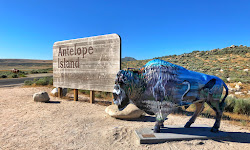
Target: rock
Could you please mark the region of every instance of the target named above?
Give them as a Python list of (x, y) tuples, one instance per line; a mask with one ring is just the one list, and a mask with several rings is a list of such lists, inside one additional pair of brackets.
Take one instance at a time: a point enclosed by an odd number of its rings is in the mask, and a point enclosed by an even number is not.
[(38, 92), (40, 93), (35, 93), (33, 96), (34, 101), (37, 102), (48, 102), (50, 100), (49, 96), (47, 92)]
[(228, 84), (228, 88), (230, 92), (231, 92), (236, 90), (233, 88), (229, 85)]
[(230, 48), (234, 48), (238, 46), (235, 45), (231, 45)]
[[(236, 91), (239, 91), (242, 87), (240, 85), (242, 85), (241, 81), (240, 83), (236, 83), (235, 87)], [(241, 83), (241, 84), (240, 83)]]
[(240, 86), (244, 85), (241, 83), (243, 82), (238, 81), (240, 82), (236, 83)]
[[(58, 95), (58, 88), (54, 88), (51, 92), (50, 94), (53, 96), (57, 97)], [(67, 92), (67, 88), (63, 88), (62, 91), (62, 96), (66, 96)]]
[(235, 92), (235, 95), (243, 95), (243, 92)]
[(248, 72), (250, 70), (248, 69), (243, 69), (244, 72)]
[(121, 111), (119, 110), (117, 105), (112, 105), (108, 106), (105, 110), (105, 112), (111, 116), (112, 117), (122, 119), (133, 119), (141, 117), (144, 113), (144, 111), (143, 111), (138, 108), (133, 104), (129, 104), (128, 106)]
[(58, 88), (54, 88), (50, 93), (51, 95), (57, 97), (58, 95)]
[(235, 96), (231, 94), (229, 94), (228, 97), (235, 98)]

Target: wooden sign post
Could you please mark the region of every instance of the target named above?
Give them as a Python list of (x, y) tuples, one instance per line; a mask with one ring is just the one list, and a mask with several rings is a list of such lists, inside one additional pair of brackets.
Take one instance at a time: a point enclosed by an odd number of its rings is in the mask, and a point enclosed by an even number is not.
[(55, 42), (53, 46), (53, 84), (55, 87), (66, 88), (70, 88), (74, 89), (74, 99), (77, 100), (78, 98), (78, 92), (76, 89), (90, 90), (91, 95), (90, 102), (93, 103), (94, 101), (94, 91), (113, 92), (114, 83), (117, 73), (121, 67), (121, 40), (118, 34), (110, 34), (108, 35), (104, 35), (63, 41)]
[(59, 87), (58, 90), (58, 97), (62, 98), (62, 88)]
[(90, 102), (91, 104), (94, 103), (95, 96), (95, 92), (94, 91), (90, 91)]
[(78, 101), (78, 89), (74, 89), (74, 101)]

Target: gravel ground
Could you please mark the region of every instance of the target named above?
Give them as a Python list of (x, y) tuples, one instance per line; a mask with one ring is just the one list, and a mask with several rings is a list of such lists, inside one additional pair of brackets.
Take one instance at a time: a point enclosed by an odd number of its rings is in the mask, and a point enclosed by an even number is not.
[[(112, 118), (105, 113), (106, 106), (102, 106), (97, 104), (88, 104), (90, 103), (80, 101), (76, 102), (69, 100), (56, 98), (51, 96), (51, 103), (38, 103), (33, 101), (32, 96), (35, 92), (45, 91), (50, 92), (52, 88), (42, 87), (23, 88), (21, 87), (13, 87), (11, 88), (0, 88), (0, 150), (11, 149), (30, 149), (91, 149), (109, 150), (118, 149), (163, 149), (165, 150), (180, 149), (184, 150), (189, 149), (210, 149), (233, 150), (238, 149), (242, 150), (250, 148), (250, 135), (249, 131), (243, 127), (230, 124), (228, 121), (222, 121), (220, 130), (226, 132), (230, 132), (230, 139), (218, 141), (214, 140), (196, 140), (169, 142), (158, 144), (139, 144), (133, 130), (145, 127), (152, 127), (154, 124), (151, 117), (147, 117), (136, 121), (131, 121), (119, 120)], [(168, 120), (163, 124), (174, 125), (184, 125), (190, 117), (189, 116), (169, 115)], [(204, 124), (212, 126), (214, 122), (214, 119), (201, 118), (199, 116), (194, 124)]]

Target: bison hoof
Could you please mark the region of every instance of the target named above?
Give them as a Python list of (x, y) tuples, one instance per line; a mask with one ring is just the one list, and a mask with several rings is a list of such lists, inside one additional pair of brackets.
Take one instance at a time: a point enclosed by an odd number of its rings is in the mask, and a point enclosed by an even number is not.
[(211, 128), (211, 132), (218, 133), (219, 132), (218, 128), (213, 128), (215, 127)]
[(160, 133), (160, 126), (154, 126), (154, 133)]

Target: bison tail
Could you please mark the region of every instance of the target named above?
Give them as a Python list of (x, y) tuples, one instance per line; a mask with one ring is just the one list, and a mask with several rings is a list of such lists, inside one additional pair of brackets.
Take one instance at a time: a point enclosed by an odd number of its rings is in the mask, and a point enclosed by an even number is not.
[(222, 81), (223, 83), (223, 85), (226, 91), (226, 93), (221, 102), (220, 101), (220, 106), (224, 106), (225, 100), (228, 95), (228, 88), (226, 84)]

